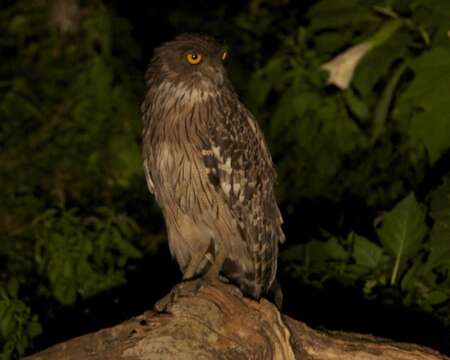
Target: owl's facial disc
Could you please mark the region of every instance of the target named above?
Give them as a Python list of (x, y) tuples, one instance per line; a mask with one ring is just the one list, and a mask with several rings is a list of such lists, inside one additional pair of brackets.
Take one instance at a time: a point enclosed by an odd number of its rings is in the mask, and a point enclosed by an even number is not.
[(173, 40), (163, 44), (155, 50), (155, 54), (152, 64), (151, 72), (164, 74), (164, 78), (175, 83), (182, 83), (192, 87), (202, 88), (204, 90), (212, 91), (216, 88), (220, 88), (227, 84), (230, 85), (227, 80), (226, 71), (223, 63), (228, 54), (225, 47), (208, 36), (192, 34), (183, 34), (178, 36)]

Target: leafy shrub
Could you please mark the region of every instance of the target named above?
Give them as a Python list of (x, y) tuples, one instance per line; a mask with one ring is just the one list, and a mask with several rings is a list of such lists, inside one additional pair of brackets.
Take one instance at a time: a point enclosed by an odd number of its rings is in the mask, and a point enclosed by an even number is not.
[(2, 166), (1, 179), (5, 192), (0, 205), (0, 214), (14, 212), (16, 220), (28, 222), (36, 215), (36, 211), (43, 211), (47, 206), (63, 208), (72, 204), (85, 205), (88, 199), (104, 202), (111, 198), (112, 189), (127, 185), (135, 175), (141, 174), (139, 148), (135, 138), (140, 125), (139, 112), (139, 101), (135, 96), (136, 89), (140, 89), (140, 82), (134, 82), (134, 72), (124, 69), (135, 59), (136, 51), (131, 40), (126, 44), (129, 57), (121, 62), (117, 61), (112, 53), (125, 44), (113, 42), (114, 30), (121, 29), (123, 38), (129, 36), (129, 26), (118, 18), (114, 18), (99, 2), (93, 2), (84, 10), (88, 15), (79, 18), (79, 31), (74, 34), (62, 34), (54, 27), (50, 15), (53, 10), (29, 0), (7, 7), (1, 14), (2, 63), (0, 67), (2, 96), (0, 102), (0, 139), (4, 149), (0, 155)]
[[(450, 43), (445, 35), (449, 24), (441, 14), (450, 15), (450, 7), (439, 1), (405, 3), (401, 1), (392, 1), (390, 7), (382, 8), (382, 3), (348, 0), (336, 1), (322, 0), (313, 5), (305, 15), (307, 24), (280, 35), (282, 41), (279, 49), (253, 76), (249, 87), (248, 98), (266, 123), (283, 186), (280, 190), (289, 189), (289, 198), (283, 197), (286, 201), (294, 202), (302, 198), (323, 197), (338, 201), (349, 196), (361, 199), (370, 207), (382, 207), (395, 201), (422, 182), (426, 168), (434, 165), (450, 147), (449, 107), (448, 103), (450, 64)], [(327, 87), (320, 66), (340, 52), (353, 45), (370, 39), (376, 32), (392, 26), (392, 16), (400, 23), (394, 32), (377, 40), (377, 46), (365, 57), (357, 68), (352, 86), (343, 92)], [(437, 18), (431, 22), (430, 14), (434, 14)], [(441, 9), (437, 16), (435, 8)]]
[(288, 272), (306, 283), (321, 287), (330, 279), (335, 279), (345, 284), (356, 286), (362, 284), (361, 289), (368, 298), (380, 297), (381, 289), (398, 286), (401, 291), (394, 299), (385, 299), (385, 301), (395, 301), (427, 311), (433, 311), (441, 316), (443, 321), (450, 325), (450, 314), (448, 306), (450, 294), (450, 182), (447, 178), (444, 183), (431, 193), (430, 216), (434, 220), (431, 230), (427, 224), (425, 207), (417, 201), (414, 195), (410, 194), (395, 205), (392, 210), (382, 215), (375, 239), (369, 239), (352, 232), (345, 238), (333, 236), (324, 241), (312, 240), (305, 244), (294, 245), (282, 254)]
[[(159, 30), (162, 23), (171, 32), (202, 31), (224, 38), (231, 48), (229, 66), (232, 81), (265, 130), (279, 174), (279, 197), (289, 237), (282, 254), (282, 269), (300, 281), (322, 287), (330, 278), (359, 289), (370, 299), (399, 302), (431, 312), (449, 325), (450, 193), (448, 159), (450, 152), (450, 42), (448, 38), (449, 1), (443, 0), (322, 0), (311, 2), (280, 0), (254, 0), (238, 3), (164, 3), (153, 24), (146, 18), (141, 26), (143, 50), (169, 38)], [(141, 168), (139, 149), (140, 124), (139, 106), (144, 90), (142, 78), (145, 61), (133, 40), (131, 22), (117, 16), (99, 0), (78, 3), (82, 6), (65, 20), (57, 11), (58, 0), (45, 2), (28, 0), (6, 3), (0, 14), (0, 141), (2, 148), (0, 155), (0, 282), (7, 285), (1, 291), (0, 318), (3, 358), (19, 356), (39, 331), (33, 304), (42, 300), (68, 306), (125, 282), (127, 269), (146, 251), (154, 250), (164, 236), (161, 215), (155, 216)], [(328, 83), (322, 66), (354, 46), (370, 42), (375, 44), (359, 63), (349, 87), (343, 91)], [(321, 214), (313, 218), (314, 236), (290, 225), (299, 223), (309, 201), (338, 209), (355, 205), (368, 211), (361, 226), (354, 211), (335, 211), (325, 219)], [(155, 4), (135, 4), (144, 13), (155, 13)], [(387, 298), (385, 289), (396, 295)], [(442, 185), (435, 189), (436, 182), (443, 179)]]
[[(84, 218), (76, 215), (76, 211), (72, 210), (60, 213), (52, 209), (48, 210), (36, 219), (34, 225), (36, 232), (36, 242), (35, 249), (37, 269), (42, 277), (48, 281), (48, 287), (51, 296), (64, 305), (73, 305), (78, 297), (87, 298), (105, 290), (115, 287), (125, 282), (125, 267), (130, 259), (137, 259), (141, 257), (141, 252), (130, 243), (139, 228), (131, 219), (123, 215), (116, 215), (110, 210), (106, 208), (100, 208), (95, 215)], [(43, 285), (43, 291), (47, 291), (47, 286)]]
[[(17, 291), (12, 295), (3, 295), (0, 306), (1, 340), (5, 342), (4, 359), (21, 354), (36, 334), (37, 318), (31, 316), (33, 307), (40, 302), (49, 301), (48, 314), (39, 314), (47, 321), (58, 306), (75, 304), (76, 300), (87, 298), (125, 282), (131, 260), (139, 258), (142, 254), (134, 242), (141, 230), (129, 216), (121, 215), (127, 205), (120, 195), (134, 186), (142, 175), (137, 137), (140, 125), (138, 93), (144, 82), (135, 79), (138, 50), (130, 36), (131, 28), (129, 23), (111, 13), (100, 1), (92, 1), (70, 13), (61, 13), (60, 1), (37, 2), (25, 0), (18, 2), (7, 2), (0, 13), (0, 42), (2, 58), (0, 65), (0, 141), (2, 145), (0, 179), (2, 190), (0, 201), (0, 284), (16, 283)], [(127, 54), (122, 60), (115, 55), (122, 51)], [(145, 188), (144, 181), (137, 186)]]
[(9, 294), (6, 289), (0, 289), (0, 360), (8, 360), (14, 358), (19, 358), (25, 351), (31, 340), (43, 332), (39, 323), (37, 315), (32, 315), (31, 310), (26, 304), (16, 297), (16, 294)]
[[(298, 3), (266, 0), (251, 2), (247, 12), (241, 12), (236, 19), (238, 29), (254, 42), (255, 56), (246, 49), (236, 51), (255, 59), (250, 84), (236, 83), (245, 90), (245, 101), (253, 108), (265, 129), (280, 176), (279, 193), (287, 221), (298, 223), (299, 211), (307, 211), (305, 199), (324, 199), (323, 206), (334, 203), (338, 210), (350, 201), (361, 204), (373, 214), (392, 207), (392, 211), (371, 220), (382, 227), (361, 229), (364, 235), (346, 231), (356, 217), (345, 219), (348, 213), (336, 214), (334, 234), (322, 229), (321, 235), (307, 240), (299, 228), (288, 234), (287, 248), (282, 253), (287, 272), (304, 282), (321, 287), (331, 277), (342, 284), (358, 287), (370, 298), (388, 302), (385, 289), (392, 289), (396, 295), (394, 301), (432, 312), (448, 325), (450, 321), (449, 302), (449, 256), (448, 179), (438, 189), (433, 189), (436, 180), (449, 173), (448, 156), (450, 149), (450, 42), (448, 36), (449, 3), (442, 1), (395, 1), (323, 0), (315, 2), (304, 11)], [(321, 66), (351, 47), (370, 42), (373, 46), (357, 66), (350, 86), (344, 91), (327, 84), (327, 74)], [(411, 191), (430, 194), (431, 205), (418, 203)], [(324, 227), (322, 218), (316, 219), (318, 228)], [(338, 225), (345, 221), (346, 227)]]

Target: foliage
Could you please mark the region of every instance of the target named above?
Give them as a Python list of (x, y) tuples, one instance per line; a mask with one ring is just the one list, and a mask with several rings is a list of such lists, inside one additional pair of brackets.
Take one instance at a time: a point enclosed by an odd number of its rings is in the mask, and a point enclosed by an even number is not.
[[(120, 66), (114, 62), (112, 38), (113, 34), (113, 19), (101, 5), (88, 8), (90, 15), (82, 18), (78, 35), (59, 34), (56, 29), (48, 26), (47, 9), (41, 9), (32, 3), (23, 2), (3, 12), (2, 42), (6, 56), (5, 65), (1, 67), (3, 96), (0, 105), (0, 115), (2, 119), (0, 136), (5, 149), (1, 156), (1, 161), (4, 166), (2, 179), (7, 195), (1, 205), (3, 212), (18, 207), (22, 209), (28, 205), (34, 217), (36, 207), (43, 209), (48, 203), (64, 208), (68, 202), (83, 202), (86, 192), (101, 200), (105, 195), (100, 190), (118, 184), (126, 184), (131, 176), (138, 173), (139, 155), (138, 146), (133, 138), (139, 126), (138, 104), (133, 96), (132, 77), (125, 77)], [(45, 196), (35, 197), (35, 191), (39, 191)], [(85, 177), (88, 181), (78, 181)]]
[(16, 297), (16, 294), (10, 295), (6, 290), (0, 289), (0, 343), (2, 346), (0, 349), (0, 360), (6, 360), (18, 357), (23, 354), (30, 341), (42, 332), (41, 326), (38, 321), (37, 315), (31, 315), (31, 310), (21, 300)]
[(445, 97), (450, 93), (450, 47), (447, 42), (446, 46), (437, 46), (425, 53), (417, 59), (411, 60), (410, 67), (414, 72), (415, 76), (409, 87), (402, 94), (399, 100), (396, 117), (398, 121), (405, 121), (404, 117), (410, 121), (408, 132), (412, 142), (416, 144), (422, 144), (427, 149), (431, 163), (435, 163), (440, 157), (444, 151), (448, 150), (449, 146), (450, 130), (450, 116), (448, 113), (448, 102)]
[(391, 256), (395, 259), (395, 263), (391, 279), (391, 286), (396, 284), (398, 275), (407, 261), (416, 256), (420, 249), (422, 241), (427, 232), (427, 228), (425, 224), (425, 216), (422, 210), (412, 194), (411, 194), (396, 205), (394, 209), (384, 217), (382, 226), (378, 229), (378, 234), (380, 241)]
[[(448, 35), (449, 2), (445, 0), (324, 0), (300, 2), (285, 0), (252, 0), (248, 2), (215, 2), (182, 4), (173, 0), (157, 5), (144, 2), (128, 6), (115, 2), (62, 0), (42, 1), (24, 0), (16, 2), (7, 1), (0, 14), (0, 145), (0, 187), (0, 339), (3, 358), (20, 356), (40, 331), (38, 316), (43, 326), (55, 307), (70, 307), (127, 281), (127, 272), (139, 263), (140, 256), (155, 252), (164, 236), (162, 217), (149, 197), (142, 172), (139, 150), (140, 125), (139, 104), (144, 93), (143, 74), (151, 49), (175, 33), (190, 31), (207, 32), (225, 39), (230, 48), (229, 74), (239, 94), (259, 120), (268, 139), (279, 176), (278, 196), (286, 223), (287, 241), (282, 254), (282, 276), (291, 275), (295, 280), (323, 288), (329, 279), (360, 289), (369, 299), (398, 303), (428, 311), (450, 327), (450, 186), (448, 162), (450, 151), (450, 43)], [(357, 65), (350, 87), (343, 91), (327, 83), (327, 72), (320, 67), (354, 46), (370, 42), (373, 46)], [(79, 4), (71, 13), (60, 12), (63, 3)], [(46, 314), (38, 311), (39, 301), (51, 304)], [(122, 13), (134, 18), (133, 22), (116, 15), (113, 5)], [(317, 204), (318, 214), (309, 215), (308, 204)], [(309, 230), (303, 228), (307, 214)]]
[[(246, 90), (246, 100), (257, 114), (268, 135), (280, 179), (279, 193), (287, 221), (301, 217), (298, 211), (307, 212), (305, 199), (324, 199), (323, 205), (336, 204), (338, 209), (350, 201), (365, 207), (375, 223), (383, 223), (379, 228), (362, 228), (356, 233), (354, 221), (359, 214), (337, 213), (331, 233), (323, 228), (329, 224), (325, 218), (314, 219), (322, 230), (311, 239), (305, 239), (300, 229), (288, 235), (288, 246), (283, 253), (283, 262), (288, 273), (306, 283), (323, 287), (331, 277), (345, 286), (359, 287), (370, 298), (388, 302), (392, 301), (431, 312), (450, 325), (449, 251), (448, 180), (436, 190), (429, 180), (449, 173), (448, 156), (450, 149), (450, 77), (450, 43), (448, 35), (449, 4), (442, 1), (395, 1), (323, 0), (314, 2), (302, 16), (295, 2), (255, 1), (251, 2), (247, 15), (241, 13), (236, 22), (240, 29), (265, 44), (274, 32), (279, 44), (265, 60), (255, 56), (255, 67)], [(374, 47), (357, 66), (351, 86), (343, 91), (328, 85), (320, 66), (352, 46), (372, 41)], [(432, 194), (430, 207), (420, 204), (410, 191)], [(254, 14), (254, 9), (274, 21), (282, 11), (286, 20), (282, 24), (265, 19), (265, 27)], [(391, 211), (378, 218), (376, 212), (394, 206)]]
[[(99, 208), (96, 215), (83, 218), (77, 216), (74, 209), (58, 214), (58, 210), (50, 209), (35, 219), (34, 224), (36, 231), (35, 255), (37, 264), (37, 269), (42, 277), (48, 281), (49, 295), (65, 305), (73, 305), (78, 297), (86, 298), (126, 282), (124, 267), (130, 259), (136, 259), (141, 257), (141, 252), (129, 242), (139, 229), (133, 220), (123, 215), (116, 215), (106, 208)], [(48, 291), (46, 285), (42, 291)]]
[(361, 289), (368, 298), (377, 297), (385, 289), (399, 285), (400, 292), (393, 298), (386, 297), (384, 301), (404, 302), (404, 304), (440, 314), (445, 322), (450, 326), (450, 314), (448, 306), (450, 299), (450, 246), (449, 242), (450, 214), (450, 182), (447, 178), (444, 183), (431, 194), (430, 214), (434, 221), (430, 236), (427, 235), (429, 228), (426, 221), (424, 208), (416, 199), (414, 195), (410, 194), (395, 205), (393, 209), (382, 216), (381, 225), (377, 230), (378, 237), (370, 240), (354, 232), (349, 233), (346, 238), (332, 237), (325, 241), (313, 240), (305, 244), (296, 245), (285, 251), (282, 256), (287, 268), (294, 277), (301, 278), (303, 282), (321, 287), (330, 279), (335, 279), (349, 285), (357, 286), (361, 283)]
[[(412, 2), (407, 7), (402, 1), (390, 2), (390, 8), (380, 8), (382, 3), (347, 0), (339, 1), (322, 0), (311, 7), (306, 16), (308, 24), (282, 36), (282, 44), (276, 54), (253, 75), (248, 98), (259, 108), (266, 105), (271, 99), (275, 100), (271, 111), (262, 113), (260, 117), (270, 124), (269, 131), (283, 184), (289, 183), (289, 201), (304, 197), (325, 197), (340, 201), (344, 195), (363, 199), (368, 206), (379, 207), (391, 203), (421, 182), (426, 167), (434, 164), (450, 147), (450, 137), (448, 99), (448, 74), (450, 43), (441, 35), (448, 26), (439, 16), (440, 22), (416, 22), (438, 5), (450, 16), (450, 9), (439, 2)], [(401, 18), (404, 25), (366, 56), (357, 68), (352, 87), (342, 92), (327, 88), (319, 66), (349, 46), (368, 39), (375, 31), (390, 23), (385, 12)]]
[[(139, 145), (136, 139), (140, 127), (138, 94), (143, 84), (135, 79), (139, 71), (133, 69), (140, 52), (130, 37), (131, 25), (122, 18), (113, 16), (100, 1), (92, 1), (71, 13), (62, 12), (61, 1), (38, 2), (25, 0), (6, 4), (0, 13), (0, 41), (2, 61), (0, 65), (0, 142), (2, 146), (0, 180), (2, 188), (0, 203), (0, 282), (2, 294), (0, 309), (1, 328), (0, 341), (4, 345), (3, 358), (15, 357), (23, 353), (38, 332), (39, 323), (32, 307), (40, 301), (48, 301), (47, 313), (40, 317), (48, 320), (57, 306), (69, 305), (124, 283), (132, 260), (142, 257), (142, 248), (133, 243), (141, 229), (125, 212), (128, 202), (121, 200), (121, 193), (143, 184), (136, 181), (141, 175)], [(17, 290), (13, 296), (5, 295), (5, 290), (13, 282)], [(119, 61), (115, 54), (121, 51), (128, 55)]]

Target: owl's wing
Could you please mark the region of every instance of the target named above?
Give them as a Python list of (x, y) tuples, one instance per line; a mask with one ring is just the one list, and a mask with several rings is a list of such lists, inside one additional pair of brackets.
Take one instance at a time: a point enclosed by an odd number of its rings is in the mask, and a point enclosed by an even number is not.
[(150, 192), (150, 193), (154, 194), (154, 183), (151, 177), (151, 174), (149, 166), (149, 160), (147, 156), (143, 158), (145, 159), (144, 160), (143, 163), (145, 176), (148, 188)]
[(274, 280), (276, 272), (278, 249), (278, 242), (284, 242), (284, 235), (281, 229), (282, 219), (274, 194), (274, 186), (276, 175), (268, 148), (262, 133), (257, 123), (251, 114), (239, 101), (232, 110), (225, 106), (221, 107), (214, 119), (208, 126), (208, 137), (204, 142), (202, 152), (204, 161), (210, 182), (222, 193), (247, 243), (247, 248), (254, 266), (254, 273), (246, 274), (249, 291), (257, 298), (268, 290)]

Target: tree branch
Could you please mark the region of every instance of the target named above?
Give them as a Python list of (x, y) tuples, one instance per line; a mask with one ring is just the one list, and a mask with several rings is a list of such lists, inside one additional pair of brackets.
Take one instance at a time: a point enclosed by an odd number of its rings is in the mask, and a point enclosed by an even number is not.
[(161, 314), (149, 311), (118, 325), (76, 338), (54, 346), (37, 354), (24, 358), (29, 360), (74, 359), (187, 359), (228, 359), (232, 360), (265, 359), (287, 360), (292, 359), (325, 360), (329, 359), (352, 360), (378, 360), (382, 359), (401, 360), (421, 360), (450, 359), (433, 350), (416, 345), (399, 343), (367, 335), (338, 332), (329, 332), (313, 330), (303, 323), (279, 313), (276, 307), (265, 299), (258, 302), (210, 287), (203, 288), (195, 295), (180, 298), (168, 309), (168, 313)]

